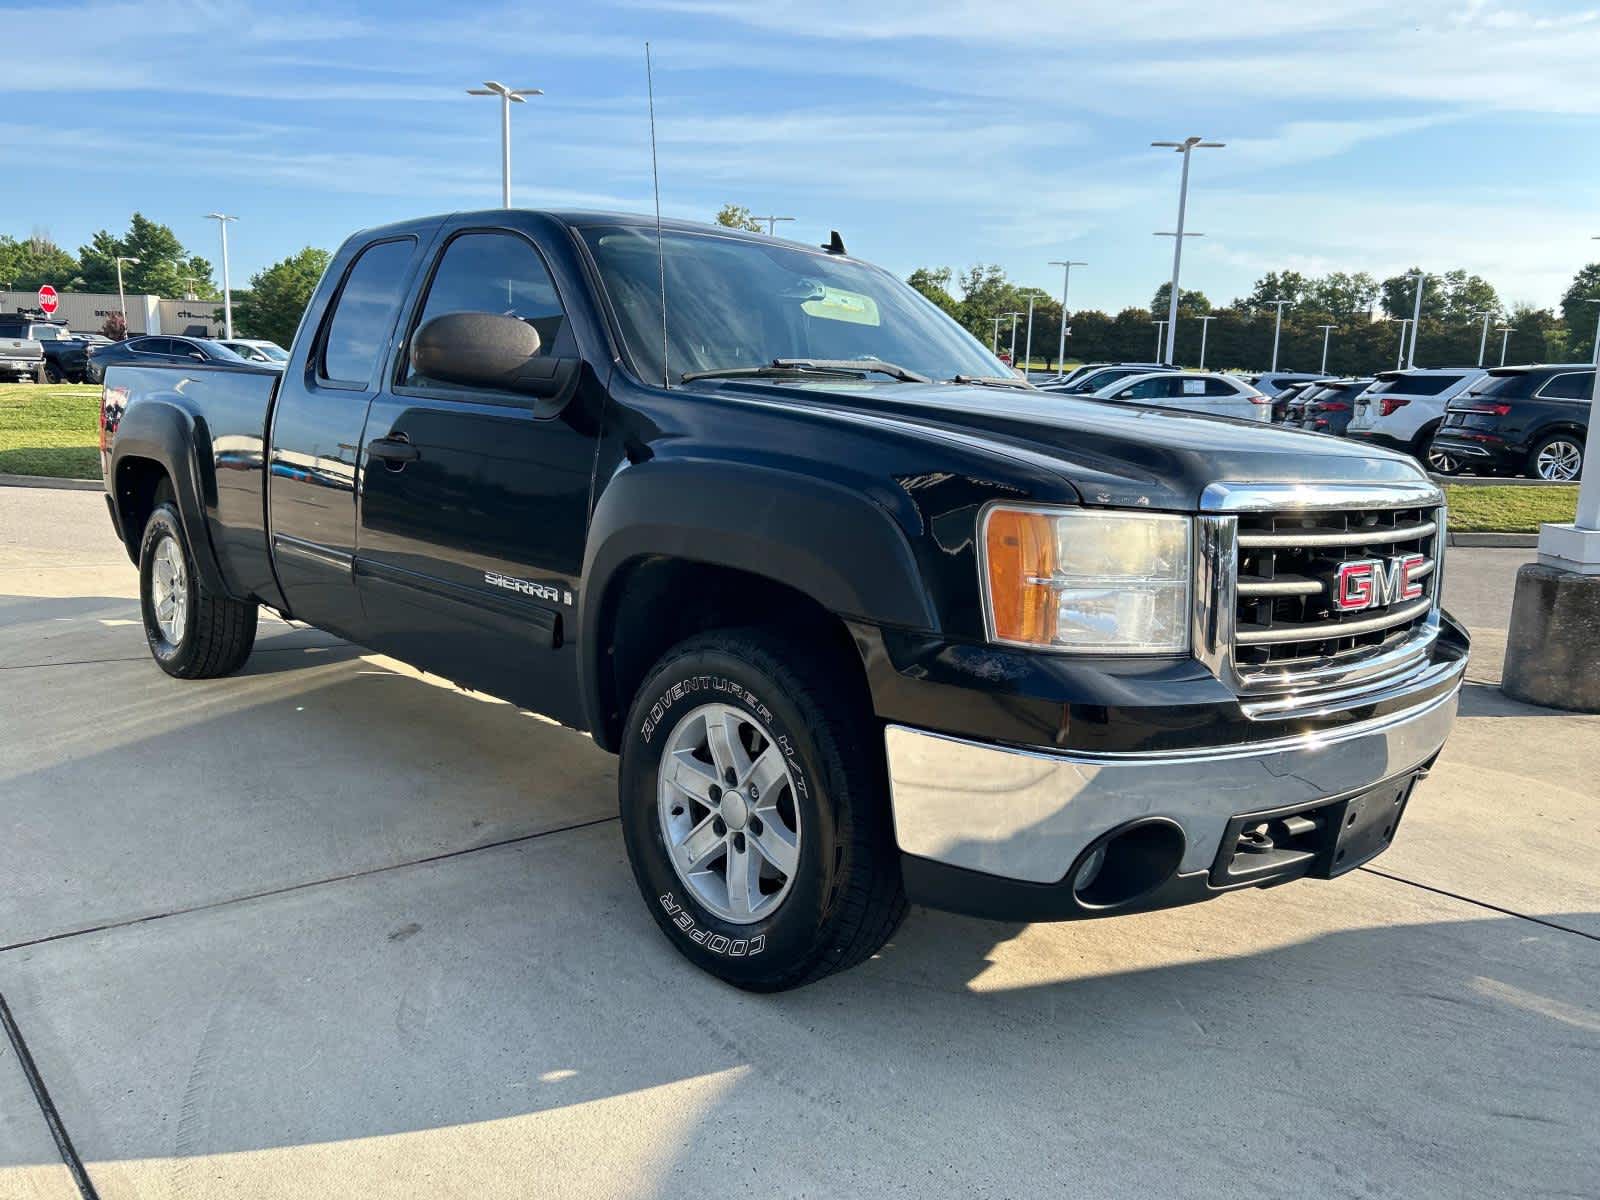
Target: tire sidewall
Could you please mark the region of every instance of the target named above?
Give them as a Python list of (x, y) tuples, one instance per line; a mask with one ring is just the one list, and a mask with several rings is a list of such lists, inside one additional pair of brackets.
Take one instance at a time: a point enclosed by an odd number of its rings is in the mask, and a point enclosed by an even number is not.
[[(633, 702), (624, 739), (619, 779), (622, 828), (634, 874), (654, 919), (680, 952), (707, 971), (731, 981), (755, 981), (802, 970), (826, 944), (823, 935), (833, 904), (837, 834), (835, 804), (828, 786), (828, 767), (800, 712), (769, 676), (727, 652), (705, 647), (674, 656), (651, 674)], [(681, 718), (705, 703), (722, 703), (741, 710), (766, 729), (787, 758), (801, 830), (799, 865), (787, 896), (773, 915), (752, 924), (731, 924), (705, 909), (676, 874), (662, 832), (658, 806), (658, 772), (663, 752)]]
[[(146, 525), (140, 548), (139, 565), (141, 615), (149, 648), (159, 665), (170, 673), (180, 673), (193, 655), (194, 627), (198, 612), (198, 582), (193, 559), (177, 512), (169, 502), (156, 505)], [(175, 540), (184, 559), (187, 619), (182, 638), (176, 644), (167, 640), (156, 619), (153, 597), (154, 550), (163, 536), (172, 536)]]
[(1566, 442), (1575, 446), (1579, 454), (1579, 472), (1572, 480), (1548, 481), (1575, 484), (1580, 482), (1587, 464), (1584, 460), (1586, 447), (1584, 439), (1580, 436), (1563, 432), (1543, 436), (1534, 447), (1529, 457), (1527, 475), (1533, 479), (1544, 480), (1539, 470), (1539, 458), (1550, 445), (1559, 442)]

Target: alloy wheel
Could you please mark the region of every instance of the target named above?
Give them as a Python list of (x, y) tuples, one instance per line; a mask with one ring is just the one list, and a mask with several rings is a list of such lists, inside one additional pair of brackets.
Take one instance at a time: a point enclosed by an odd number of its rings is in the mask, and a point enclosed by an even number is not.
[(175, 646), (180, 644), (186, 631), (188, 594), (186, 568), (182, 550), (173, 536), (164, 533), (154, 550), (151, 574), (151, 597), (156, 623), (167, 642)]
[(734, 924), (748, 924), (768, 918), (783, 902), (798, 871), (801, 831), (793, 781), (785, 755), (769, 731), (743, 709), (712, 702), (693, 709), (677, 722), (666, 742), (658, 770), (658, 809), (662, 835), (675, 872), (699, 903), (717, 917)]
[(1541, 479), (1566, 482), (1579, 478), (1582, 466), (1582, 449), (1573, 442), (1562, 439), (1553, 441), (1541, 449), (1537, 456), (1535, 469)]

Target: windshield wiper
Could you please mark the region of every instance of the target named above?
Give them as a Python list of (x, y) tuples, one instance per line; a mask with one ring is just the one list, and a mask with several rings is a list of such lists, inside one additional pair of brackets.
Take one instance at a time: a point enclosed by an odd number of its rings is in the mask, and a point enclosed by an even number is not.
[(949, 380), (950, 383), (992, 387), (1003, 387), (1027, 390), (1035, 390), (1034, 385), (1023, 379), (1016, 377), (995, 377), (962, 375), (958, 374)]
[(871, 372), (882, 373), (904, 382), (931, 383), (932, 379), (894, 364), (876, 360), (836, 360), (779, 358), (766, 365), (722, 368), (685, 373), (681, 378), (683, 382), (711, 378), (730, 378), (813, 373), (841, 376), (857, 376)]

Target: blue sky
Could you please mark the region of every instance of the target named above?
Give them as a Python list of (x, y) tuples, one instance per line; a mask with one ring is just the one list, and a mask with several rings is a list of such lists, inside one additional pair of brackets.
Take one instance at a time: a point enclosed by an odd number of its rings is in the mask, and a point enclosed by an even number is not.
[(23, 236), (38, 227), (73, 249), (100, 227), (121, 230), (134, 208), (171, 225), (194, 250), (217, 258), (212, 209), (240, 215), (232, 235), (235, 280), (307, 244), (332, 248), (352, 229), (426, 212), (488, 207), (498, 203), (498, 102), (463, 94), (486, 78), (547, 91), (514, 113), (514, 187), (518, 205), (649, 209), (651, 195), (642, 44), (654, 45), (663, 206), (667, 214), (707, 219), (727, 200), (800, 218), (782, 231), (812, 242), (838, 227), (851, 250), (904, 274), (915, 266), (998, 262), (1017, 280), (1059, 290), (1058, 257), (1090, 262), (1074, 272), (1072, 307), (1142, 305), (1170, 270), (1171, 241), (1151, 236), (1174, 221), (1179, 158), (1147, 143), (1199, 133), (1229, 146), (1195, 154), (1189, 220), (1183, 282), (1225, 302), (1267, 269), (1396, 271), (1464, 266), (1489, 278), (1505, 300), (1553, 304), (1579, 264), (1600, 256), (1600, 9), (1561, 4), (1239, 0), (1225, 8), (1170, 0), (1085, 4), (1027, 0), (871, 0), (840, 4), (715, 0), (441, 5), (408, 1), (366, 5), (92, 0), (88, 4), (0, 4), (8, 44), (39, 51), (0, 70), (0, 230)]

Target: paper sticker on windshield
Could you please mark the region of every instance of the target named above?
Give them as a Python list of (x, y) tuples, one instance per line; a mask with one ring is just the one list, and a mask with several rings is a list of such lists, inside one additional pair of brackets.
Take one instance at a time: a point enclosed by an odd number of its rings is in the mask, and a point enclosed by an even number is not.
[(818, 318), (877, 327), (880, 323), (878, 307), (873, 299), (864, 295), (835, 288), (823, 286), (821, 297), (807, 300), (801, 303), (802, 310), (810, 316)]
[(1204, 394), (1205, 388), (1205, 380), (1183, 380), (1183, 394), (1188, 395), (1195, 395)]

